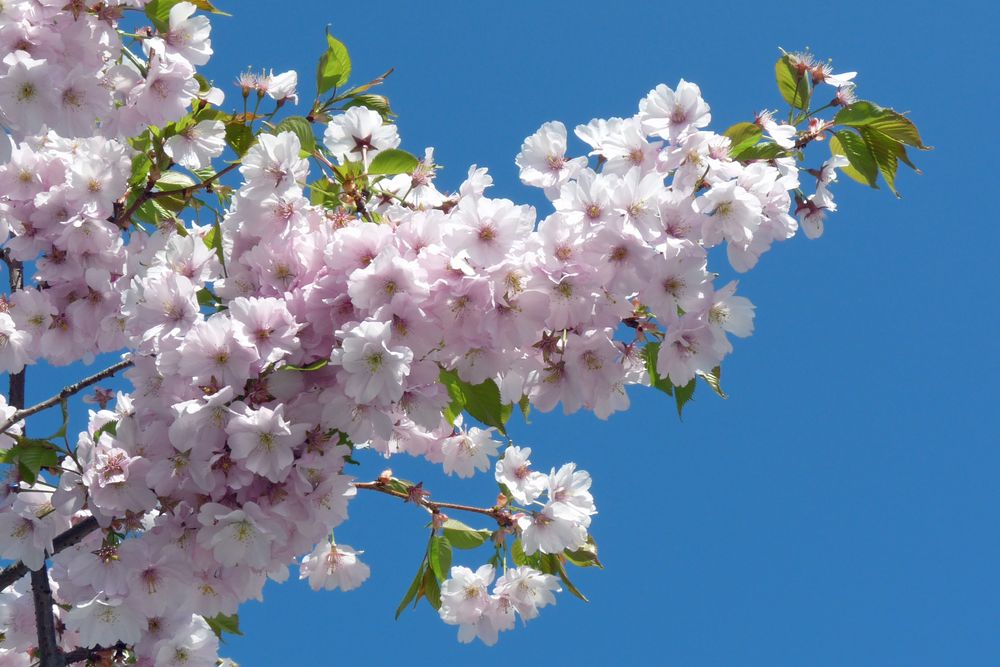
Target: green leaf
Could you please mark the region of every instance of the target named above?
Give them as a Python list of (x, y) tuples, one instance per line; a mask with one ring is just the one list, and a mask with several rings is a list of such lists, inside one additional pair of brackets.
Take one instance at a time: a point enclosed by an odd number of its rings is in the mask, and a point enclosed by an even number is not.
[(729, 127), (723, 134), (731, 139), (731, 145), (729, 150), (730, 156), (736, 159), (742, 151), (755, 145), (762, 138), (762, 131), (760, 127), (754, 123), (746, 122), (742, 122)]
[(274, 128), (273, 133), (276, 135), (286, 131), (293, 132), (299, 138), (302, 150), (311, 155), (314, 151), (316, 147), (316, 139), (311, 124), (305, 117), (299, 116), (292, 116), (284, 119)]
[(340, 205), (339, 195), (341, 191), (339, 184), (325, 177), (316, 180), (309, 184), (309, 189), (310, 203), (316, 206), (322, 206), (331, 208), (335, 208)]
[(164, 222), (173, 220), (177, 217), (173, 213), (165, 208), (160, 204), (158, 199), (150, 199), (145, 202), (136, 210), (135, 215), (139, 220), (158, 226)]
[(566, 588), (576, 597), (585, 602), (589, 602), (588, 598), (582, 594), (582, 593), (570, 580), (564, 566), (557, 558), (553, 558), (557, 566), (557, 572)]
[(221, 301), (217, 295), (216, 295), (207, 288), (203, 288), (197, 291), (196, 296), (199, 305), (203, 307), (216, 307)]
[(299, 366), (288, 364), (281, 366), (282, 370), (288, 370), (306, 372), (318, 370), (327, 366), (330, 360), (326, 358), (321, 358), (310, 363), (304, 366)]
[(530, 424), (529, 418), (531, 407), (530, 399), (527, 395), (523, 395), (518, 402), (518, 406), (521, 412), (523, 418), (526, 424)]
[(830, 149), (832, 153), (847, 156), (851, 166), (841, 169), (846, 175), (863, 184), (876, 188), (877, 164), (874, 156), (868, 145), (860, 135), (847, 130), (836, 131), (834, 136), (830, 138)]
[(174, 171), (169, 171), (162, 174), (156, 182), (157, 188), (162, 191), (167, 192), (175, 190), (187, 188), (197, 184), (191, 177), (186, 174)]
[(678, 416), (682, 418), (682, 412), (684, 407), (693, 397), (696, 385), (696, 380), (692, 379), (688, 384), (682, 387), (675, 386), (674, 396), (677, 408)]
[(528, 564), (528, 559), (523, 549), (523, 545), (520, 539), (514, 541), (511, 547), (511, 556), (513, 561), (516, 566), (521, 567)]
[(424, 574), (423, 583), (421, 590), (422, 594), (435, 610), (439, 610), (441, 605), (440, 594), (440, 587), (437, 579), (431, 570), (427, 569)]
[(450, 573), (452, 557), (452, 547), (447, 537), (435, 535), (431, 538), (427, 551), (428, 561), (431, 569), (439, 581), (443, 581), (449, 577)]
[[(145, 7), (146, 16), (152, 21), (157, 30), (164, 32), (169, 31), (169, 13), (172, 7), (183, 0), (151, 0)], [(209, 0), (188, 0), (199, 9), (215, 14), (229, 16), (230, 14), (217, 9)]]
[(744, 161), (769, 160), (784, 155), (786, 151), (775, 143), (769, 141), (765, 141), (745, 148), (738, 154), (733, 156), (733, 159)]
[(885, 110), (872, 102), (860, 100), (844, 107), (838, 111), (834, 118), (834, 124), (857, 127), (869, 124), (874, 120), (882, 116)]
[(836, 124), (858, 128), (865, 127), (876, 130), (884, 135), (901, 143), (923, 150), (930, 150), (923, 143), (916, 125), (905, 116), (891, 109), (881, 107), (868, 101), (858, 101), (840, 110), (833, 119)]
[(673, 385), (666, 379), (660, 377), (656, 369), (660, 343), (656, 342), (649, 342), (643, 350), (643, 355), (646, 365), (646, 369), (650, 379), (651, 386), (662, 391), (668, 395), (673, 396)]
[(253, 144), (255, 140), (253, 132), (249, 126), (236, 123), (226, 125), (225, 133), (226, 141), (229, 146), (238, 156), (243, 157)]
[(417, 157), (405, 151), (397, 149), (387, 149), (378, 152), (373, 159), (368, 169), (368, 173), (374, 175), (391, 175), (407, 173), (411, 173), (420, 162)]
[(382, 95), (374, 94), (357, 94), (348, 99), (344, 106), (345, 110), (352, 107), (363, 107), (378, 112), (382, 117), (383, 121), (387, 121), (396, 115), (392, 110), (388, 98)]
[(449, 519), (443, 525), (443, 532), (452, 547), (459, 549), (474, 549), (482, 545), (491, 538), (492, 532), (486, 529), (475, 529), (457, 520)]
[(239, 627), (239, 619), (238, 614), (227, 615), (221, 613), (212, 617), (203, 617), (217, 637), (221, 639), (223, 633), (241, 636), (243, 635)]
[(19, 437), (16, 445), (4, 453), (4, 463), (17, 463), (22, 479), (29, 484), (34, 484), (41, 469), (45, 467), (54, 467), (58, 465), (58, 453), (53, 444), (45, 440)]
[(96, 443), (100, 438), (102, 434), (106, 433), (113, 437), (117, 435), (117, 430), (118, 420), (113, 420), (106, 423), (96, 431), (93, 436), (93, 441)]
[(486, 425), (495, 427), (502, 433), (506, 433), (505, 424), (513, 412), (513, 404), (502, 404), (499, 389), (493, 380), (489, 379), (477, 385), (472, 385), (460, 379), (455, 371), (442, 370), (439, 377), (440, 381), (447, 389), (452, 400), (445, 412), (445, 416), (454, 424), (454, 419), (463, 409), (471, 416)]
[(901, 197), (895, 186), (895, 178), (898, 168), (897, 149), (904, 150), (901, 144), (893, 139), (869, 127), (862, 127), (858, 130), (874, 156), (878, 168), (890, 190), (897, 198)]
[(138, 154), (133, 158), (131, 168), (131, 174), (128, 183), (131, 187), (136, 188), (141, 187), (145, 185), (152, 165), (152, 161), (146, 153), (144, 152)]
[(395, 615), (395, 619), (398, 619), (401, 614), (408, 604), (415, 599), (419, 591), (424, 578), (426, 566), (426, 561), (422, 561), (417, 573), (397, 609)]
[(334, 88), (342, 86), (349, 78), (351, 71), (351, 60), (347, 48), (342, 42), (327, 34), (328, 49), (319, 60), (317, 71), (317, 93), (321, 95)]
[(582, 546), (577, 549), (564, 551), (564, 555), (566, 560), (579, 567), (590, 567), (594, 566), (603, 569), (603, 564), (599, 561), (597, 546), (592, 536), (588, 536), (587, 542)]
[(775, 67), (776, 78), (779, 91), (786, 102), (795, 108), (804, 111), (808, 109), (810, 97), (809, 76), (799, 72), (793, 64), (790, 56), (786, 53), (776, 62)]
[(701, 377), (712, 389), (717, 395), (724, 399), (728, 398), (727, 394), (721, 389), (721, 366), (717, 366), (710, 371), (698, 371), (697, 375)]

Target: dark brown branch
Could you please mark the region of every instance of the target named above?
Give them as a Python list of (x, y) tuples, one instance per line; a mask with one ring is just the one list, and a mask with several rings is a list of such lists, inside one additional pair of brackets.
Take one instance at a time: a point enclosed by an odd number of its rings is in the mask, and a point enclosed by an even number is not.
[(88, 648), (84, 647), (78, 648), (65, 654), (65, 664), (68, 665), (89, 660), (98, 661), (109, 651), (123, 651), (129, 647), (121, 642), (110, 648), (98, 647)]
[[(53, 541), (53, 549), (49, 556), (54, 555), (80, 542), (88, 535), (99, 528), (96, 518), (89, 517), (57, 536)], [(18, 562), (0, 571), (0, 591), (5, 589), (16, 582), (30, 570), (22, 563)]]
[(39, 667), (65, 667), (66, 661), (57, 641), (53, 609), (54, 601), (49, 582), (47, 568), (44, 563), (39, 570), (31, 571), (32, 591), (35, 613), (39, 658)]
[[(0, 434), (6, 432), (12, 425), (25, 418), (48, 408), (56, 406), (66, 399), (88, 387), (112, 376), (121, 370), (133, 365), (132, 359), (125, 359), (93, 375), (65, 387), (57, 394), (30, 407), (21, 409), (0, 425)], [(11, 380), (12, 384), (16, 376), (12, 376)], [(15, 405), (12, 397), (10, 405)]]

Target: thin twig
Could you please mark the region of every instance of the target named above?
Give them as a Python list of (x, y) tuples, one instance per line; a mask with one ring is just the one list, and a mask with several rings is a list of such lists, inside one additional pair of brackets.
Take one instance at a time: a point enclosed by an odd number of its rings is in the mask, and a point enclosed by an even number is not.
[(207, 188), (223, 176), (240, 166), (241, 162), (234, 162), (209, 178), (199, 183), (187, 187), (171, 190), (164, 190), (157, 192), (153, 192), (146, 195), (146, 199), (154, 199), (167, 196), (180, 195), (186, 199), (199, 190)]
[(88, 387), (112, 376), (121, 370), (133, 366), (133, 360), (125, 359), (91, 376), (63, 388), (59, 393), (32, 406), (27, 408), (20, 409), (0, 425), (0, 434), (5, 433), (11, 426), (25, 418), (41, 411), (59, 404), (66, 399)]
[(419, 504), (435, 514), (439, 513), (441, 509), (449, 509), (486, 515), (494, 519), (501, 525), (509, 525), (511, 519), (508, 511), (500, 507), (485, 508), (446, 502), (429, 501), (421, 493), (411, 494), (396, 491), (388, 487), (385, 483), (378, 481), (373, 482), (360, 482), (354, 484), (355, 488), (375, 491)]

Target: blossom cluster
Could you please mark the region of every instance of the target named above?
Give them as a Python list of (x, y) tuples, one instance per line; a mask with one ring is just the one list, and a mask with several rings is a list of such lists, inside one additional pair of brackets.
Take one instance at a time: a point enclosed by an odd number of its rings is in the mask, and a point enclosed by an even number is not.
[[(590, 154), (570, 157), (566, 127), (551, 121), (527, 138), (516, 160), (523, 183), (542, 188), (554, 211), (539, 220), (534, 207), (487, 195), (493, 179), (476, 166), (453, 194), (437, 189), (433, 150), (404, 170), (379, 170), (401, 145), (398, 129), (376, 110), (355, 105), (323, 121), (321, 145), (296, 131), (259, 132), (248, 149), (231, 143), (233, 126), (254, 132), (253, 120), (221, 114), (222, 93), (194, 77), (211, 55), (210, 23), (188, 2), (173, 3), (164, 29), (145, 32), (140, 57), (124, 47), (115, 24), (123, 9), (143, 7), (141, 0), (103, 3), (83, 11), (73, 3), (14, 0), (0, 12), (4, 73), (0, 73), (0, 111), (12, 145), (0, 161), (0, 233), (6, 259), (32, 266), (31, 283), (5, 298), (0, 309), (0, 369), (13, 374), (40, 360), (59, 365), (119, 350), (129, 354), (131, 391), (91, 412), (88, 425), (49, 473), (29, 481), (12, 465), (0, 512), (0, 556), (39, 570), (47, 561), (64, 648), (127, 645), (138, 665), (216, 665), (218, 641), (206, 619), (230, 615), (295, 563), (314, 589), (354, 589), (370, 575), (357, 550), (331, 539), (358, 490), (346, 466), (360, 450), (422, 457), (463, 478), (488, 469), (500, 450), (504, 422), (478, 416), (483, 428), (454, 415), (455, 391), (495, 392), (496, 405), (588, 411), (604, 418), (630, 404), (625, 386), (666, 382), (679, 388), (713, 372), (732, 349), (729, 337), (750, 335), (754, 308), (732, 282), (716, 287), (709, 250), (722, 244), (735, 271), (749, 271), (772, 243), (792, 237), (801, 221), (811, 236), (819, 235), (824, 214), (835, 209), (829, 187), (843, 161), (833, 157), (818, 170), (815, 193), (792, 208), (802, 181), (794, 156), (735, 160), (732, 138), (707, 130), (711, 113), (696, 84), (658, 85), (628, 118), (597, 119), (574, 130)], [(548, 475), (530, 470), (530, 449), (509, 445), (496, 463), (494, 476), (506, 493), (496, 537), (514, 537), (525, 557), (558, 556), (586, 545), (594, 508), (589, 475), (568, 463)], [(439, 614), (460, 628), (459, 639), (496, 642), (497, 633), (555, 600), (556, 576), (525, 564), (499, 574), (488, 564), (475, 571), (457, 565), (441, 586)], [(132, 217), (169, 192), (158, 177), (176, 165), (200, 176), (184, 192), (207, 189), (218, 176), (201, 174), (228, 148), (238, 156), (241, 182), (216, 223), (140, 225)], [(25, 666), (36, 640), (32, 597), (25, 577), (0, 595), (0, 657)], [(244, 101), (253, 88), (282, 104), (297, 101), (295, 73), (242, 80)], [(55, 536), (88, 520), (100, 528), (57, 554)], [(794, 140), (796, 128), (762, 117), (761, 129), (778, 147)], [(23, 445), (18, 425), (0, 435), (0, 449), (8, 453)], [(318, 184), (339, 190), (333, 201), (324, 198)], [(0, 418), (16, 414), (3, 400)]]

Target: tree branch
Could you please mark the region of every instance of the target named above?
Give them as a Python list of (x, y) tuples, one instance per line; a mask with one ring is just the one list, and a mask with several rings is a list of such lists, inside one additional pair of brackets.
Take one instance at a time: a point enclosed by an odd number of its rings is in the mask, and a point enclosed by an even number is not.
[(427, 493), (417, 486), (409, 486), (410, 493), (401, 492), (389, 488), (387, 482), (379, 480), (372, 482), (359, 482), (354, 484), (355, 488), (374, 491), (402, 499), (408, 502), (413, 502), (425, 508), (434, 514), (440, 513), (441, 509), (449, 509), (474, 513), (490, 516), (501, 526), (507, 526), (512, 525), (512, 519), (508, 510), (498, 506), (485, 508), (446, 502), (429, 501), (426, 497)]
[(32, 592), (34, 603), (40, 667), (65, 667), (66, 661), (57, 641), (53, 609), (54, 601), (49, 582), (47, 567), (43, 562), (41, 569), (31, 572)]
[[(133, 366), (133, 360), (125, 359), (91, 376), (65, 387), (57, 394), (30, 407), (21, 409), (0, 425), (0, 434), (6, 432), (12, 425), (25, 418), (41, 411), (59, 404), (64, 400), (88, 387), (112, 376), (121, 370)], [(15, 405), (13, 401), (14, 391), (12, 385), (11, 391), (11, 405)], [(13, 380), (18, 376), (12, 376), (11, 382), (13, 386)]]
[(209, 178), (199, 183), (184, 188), (180, 188), (172, 190), (165, 190), (149, 193), (145, 195), (146, 199), (154, 199), (167, 196), (180, 195), (186, 199), (199, 190), (208, 188), (214, 184), (220, 178), (240, 166), (241, 162), (235, 162), (230, 164)]
[[(80, 542), (88, 535), (99, 528), (97, 519), (91, 516), (57, 536), (53, 541), (53, 549), (49, 556), (54, 555)], [(15, 583), (29, 571), (23, 563), (19, 562), (0, 570), (0, 591)]]
[(69, 665), (88, 660), (99, 660), (102, 656), (101, 654), (110, 651), (123, 651), (129, 647), (123, 643), (120, 642), (113, 647), (97, 647), (89, 648), (85, 647), (77, 648), (65, 654), (65, 665)]

